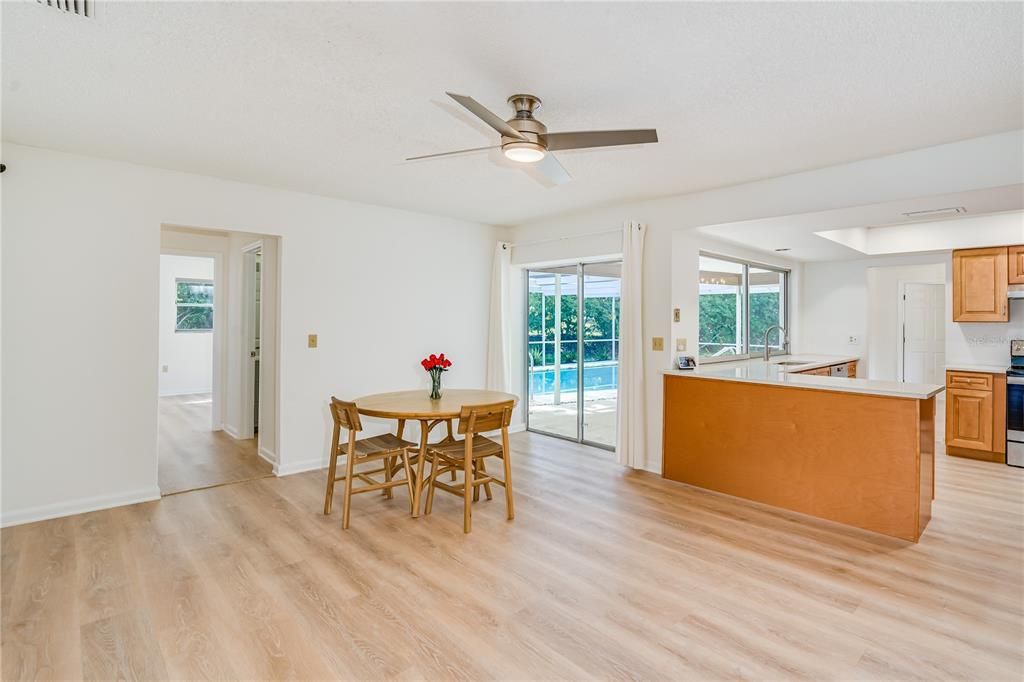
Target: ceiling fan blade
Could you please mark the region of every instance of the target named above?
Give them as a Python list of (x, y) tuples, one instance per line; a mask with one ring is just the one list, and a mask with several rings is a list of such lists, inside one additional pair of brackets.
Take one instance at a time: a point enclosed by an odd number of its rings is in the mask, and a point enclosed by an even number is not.
[(549, 151), (650, 143), (658, 142), (657, 130), (652, 129), (588, 131), (555, 133), (550, 133), (540, 136)]
[(471, 97), (450, 92), (445, 93), (486, 123), (495, 130), (505, 136), (521, 140), (527, 139), (520, 132), (513, 128), (502, 119)]
[(544, 178), (545, 184), (549, 184), (555, 186), (564, 184), (572, 180), (572, 177), (555, 156), (554, 154), (548, 152), (542, 160), (529, 167)]
[(447, 152), (410, 157), (409, 157), (404, 160), (408, 161), (420, 160), (457, 155), (490, 150), (499, 148), (499, 144), (498, 145), (490, 146), (466, 149)]

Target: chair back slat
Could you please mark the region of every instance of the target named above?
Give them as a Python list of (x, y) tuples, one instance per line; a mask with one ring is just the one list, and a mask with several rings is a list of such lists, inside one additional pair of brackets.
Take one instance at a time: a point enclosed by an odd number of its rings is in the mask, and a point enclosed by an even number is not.
[(515, 401), (510, 400), (497, 403), (474, 405), (464, 405), (461, 410), (458, 425), (458, 434), (463, 435), (469, 433), (473, 434), (507, 428), (510, 424)]
[(333, 396), (331, 398), (331, 411), (335, 424), (349, 430), (356, 431), (362, 430), (359, 414), (357, 410), (356, 403), (340, 400)]

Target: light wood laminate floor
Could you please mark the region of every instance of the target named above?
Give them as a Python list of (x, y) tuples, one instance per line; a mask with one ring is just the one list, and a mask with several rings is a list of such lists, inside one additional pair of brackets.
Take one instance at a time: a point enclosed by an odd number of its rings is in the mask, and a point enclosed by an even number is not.
[(257, 439), (236, 440), (223, 431), (212, 431), (211, 426), (211, 394), (192, 394), (188, 395), (161, 397), (159, 401), (159, 453), (158, 480), (161, 493), (165, 495), (205, 487), (248, 480), (272, 475), (272, 465), (257, 455)]
[(665, 481), (654, 475), (622, 471), (605, 451), (526, 433), (513, 435), (517, 520), (507, 523), (501, 495), (475, 505), (472, 535), (462, 534), (461, 499), (439, 494), (432, 517), (410, 519), (405, 494), (356, 496), (350, 532), (340, 531), (340, 514), (321, 516), (324, 472), (258, 480), (178, 495), (153, 502), (5, 529), (2, 533), (2, 678), (177, 679), (217, 678), (468, 679), (640, 678), (649, 679), (1022, 679), (1024, 472), (995, 464), (939, 456), (934, 518), (917, 546)]

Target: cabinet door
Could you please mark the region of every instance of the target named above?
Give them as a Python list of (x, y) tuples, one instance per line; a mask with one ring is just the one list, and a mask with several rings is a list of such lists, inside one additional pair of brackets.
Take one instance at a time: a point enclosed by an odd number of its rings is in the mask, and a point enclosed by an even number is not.
[(1011, 284), (1024, 284), (1024, 245), (1010, 246), (1008, 252), (1008, 282)]
[(993, 415), (994, 399), (992, 391), (952, 388), (946, 391), (946, 445), (978, 450), (991, 451), (993, 444)]
[(1008, 302), (1007, 297), (1008, 275), (1008, 249), (1004, 247), (958, 250), (953, 252), (953, 320), (960, 322), (1008, 322)]
[(852, 362), (848, 363), (848, 378), (857, 378), (857, 361)]

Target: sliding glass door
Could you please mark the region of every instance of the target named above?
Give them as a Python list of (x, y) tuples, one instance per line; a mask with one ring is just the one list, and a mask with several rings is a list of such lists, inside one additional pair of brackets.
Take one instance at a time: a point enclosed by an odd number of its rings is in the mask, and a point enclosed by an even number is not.
[(527, 366), (528, 370), (528, 427), (544, 433), (575, 439), (578, 435), (578, 400), (576, 368), (577, 348), (578, 279), (576, 266), (528, 272)]
[(528, 398), (527, 425), (530, 430), (609, 448), (614, 448), (616, 436), (621, 264), (615, 263), (581, 264), (532, 270), (527, 275), (527, 382)]
[(616, 441), (619, 330), (621, 279), (621, 262), (588, 265), (584, 265), (582, 314), (579, 334), (582, 346), (582, 380), (581, 387), (582, 425), (581, 440), (614, 449)]

